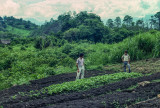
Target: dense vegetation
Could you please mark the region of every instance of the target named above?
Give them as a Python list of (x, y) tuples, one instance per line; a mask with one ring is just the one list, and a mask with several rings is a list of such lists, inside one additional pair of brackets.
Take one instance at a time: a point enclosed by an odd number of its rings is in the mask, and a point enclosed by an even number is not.
[[(104, 65), (111, 63), (121, 62), (121, 57), (124, 51), (124, 50), (128, 50), (132, 60), (138, 60), (145, 59), (153, 57), (159, 57), (160, 45), (160, 32), (155, 30), (148, 30), (152, 28), (147, 28), (138, 24), (136, 25), (132, 25), (132, 20), (127, 20), (128, 18), (133, 19), (129, 16), (124, 17), (124, 24), (121, 24), (119, 18), (117, 18), (117, 26), (114, 24), (111, 26), (108, 20), (107, 24), (109, 25), (104, 25), (99, 16), (92, 13), (82, 12), (78, 14), (68, 14), (60, 15), (57, 20), (52, 20), (44, 25), (42, 25), (38, 30), (36, 25), (32, 24), (21, 19), (17, 19), (10, 17), (1, 18), (1, 24), (3, 27), (0, 32), (0, 38), (6, 38), (12, 39), (11, 45), (0, 45), (0, 84), (1, 82), (0, 90), (10, 87), (14, 85), (28, 83), (30, 80), (39, 79), (52, 75), (76, 71), (75, 62), (80, 52), (85, 54), (85, 59), (86, 69), (103, 69)], [(29, 28), (25, 25), (30, 24)], [(157, 13), (155, 17), (159, 18)], [(8, 23), (12, 21), (14, 23)], [(35, 28), (36, 30), (32, 32)]]
[[(1, 74), (0, 72), (1, 89), (17, 84), (21, 84), (26, 83), (30, 80), (43, 78), (48, 76), (51, 75), (59, 74), (67, 72), (73, 72), (76, 70), (75, 65), (75, 61), (79, 54), (79, 53), (83, 52), (85, 54), (86, 64), (86, 69), (102, 69), (102, 66), (107, 64), (110, 63), (121, 62), (121, 57), (123, 53), (126, 48), (128, 50), (131, 57), (131, 60), (139, 60), (154, 57), (159, 57), (159, 53), (160, 47), (159, 43), (160, 39), (160, 32), (156, 31), (152, 31), (145, 33), (135, 36), (134, 37), (125, 39), (124, 41), (119, 43), (110, 45), (108, 44), (99, 43), (95, 44), (91, 44), (87, 42), (81, 41), (79, 43), (73, 42), (71, 44), (66, 41), (62, 42), (58, 39), (55, 41), (56, 38), (50, 38), (50, 43), (51, 43), (46, 49), (44, 44), (48, 42), (47, 38), (44, 40), (40, 38), (42, 40), (29, 40), (29, 38), (27, 43), (27, 38), (25, 41), (21, 40), (22, 41), (17, 41), (14, 43), (21, 43), (10, 46), (4, 46), (6, 47), (0, 49), (1, 56), (0, 64), (1, 69), (0, 67)], [(41, 42), (44, 43), (39, 45), (42, 45), (41, 49), (36, 49), (37, 42)], [(26, 44), (22, 46), (21, 42), (25, 42), (26, 40)]]
[(21, 18), (19, 19), (17, 19), (12, 16), (11, 17), (3, 16), (5, 17), (0, 17), (0, 39), (7, 39), (20, 38), (29, 36), (32, 31), (38, 28), (38, 26), (37, 25), (30, 22), (31, 21), (26, 21)]
[(122, 20), (120, 17), (116, 17), (113, 21), (113, 19), (108, 19), (105, 26), (100, 17), (93, 13), (88, 13), (85, 11), (77, 14), (75, 13), (77, 12), (70, 12), (60, 15), (57, 20), (51, 19), (50, 22), (48, 22), (43, 25), (32, 33), (32, 36), (40, 36), (53, 35), (61, 39), (65, 39), (69, 41), (70, 42), (74, 41), (85, 40), (95, 43), (99, 42), (108, 43), (110, 44), (111, 43), (119, 42), (128, 37), (134, 36), (136, 34), (148, 31), (150, 29), (159, 29), (160, 27), (159, 25), (160, 13), (158, 12), (147, 21), (146, 22), (142, 19), (137, 19), (139, 20), (134, 21), (132, 16), (126, 15)]

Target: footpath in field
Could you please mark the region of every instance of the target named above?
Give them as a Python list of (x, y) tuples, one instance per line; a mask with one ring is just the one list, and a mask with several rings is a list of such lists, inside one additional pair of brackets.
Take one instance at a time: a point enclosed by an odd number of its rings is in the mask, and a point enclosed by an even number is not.
[[(3, 97), (7, 97), (17, 94), (19, 92), (28, 92), (32, 90), (39, 90), (45, 87), (47, 87), (53, 84), (59, 84), (65, 82), (74, 81), (76, 76), (76, 71), (75, 73), (71, 73), (56, 75), (52, 76), (42, 79), (32, 81), (31, 80), (29, 85), (23, 84), (25, 85), (15, 86), (10, 88), (2, 91), (0, 91), (0, 98), (1, 96), (0, 101)], [(93, 70), (95, 71), (86, 71), (85, 76), (87, 78), (100, 75), (111, 74), (115, 72), (111, 71), (106, 71), (108, 70), (103, 71), (99, 71)]]
[[(141, 86), (136, 88), (132, 90), (124, 90), (140, 82), (145, 81), (150, 81), (155, 80), (160, 78), (160, 73), (155, 73), (155, 74), (148, 76), (141, 77), (137, 78), (133, 78), (124, 80), (96, 88), (85, 91), (76, 92), (54, 95), (49, 95), (45, 97), (32, 98), (26, 97), (21, 98), (17, 99), (13, 99), (9, 101), (5, 102), (5, 100), (2, 104), (3, 106), (7, 108), (7, 107), (14, 108), (24, 108), (22, 107), (29, 108), (38, 108), (42, 107), (53, 108), (91, 108), (89, 107), (96, 108), (117, 108), (122, 107), (133, 104), (134, 103), (137, 101), (146, 100), (149, 98), (153, 98), (154, 97), (159, 93), (160, 93), (160, 83), (153, 83), (146, 85), (143, 87)], [(119, 90), (121, 91), (116, 91)]]

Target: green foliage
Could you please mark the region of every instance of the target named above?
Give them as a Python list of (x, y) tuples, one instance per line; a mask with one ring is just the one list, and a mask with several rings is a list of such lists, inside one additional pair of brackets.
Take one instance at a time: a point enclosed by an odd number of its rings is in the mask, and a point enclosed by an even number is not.
[(37, 28), (38, 26), (34, 24), (29, 21), (26, 21), (21, 18), (22, 19), (17, 19), (12, 16), (8, 17), (6, 15), (3, 19), (5, 23), (9, 25), (17, 28), (24, 29), (32, 30)]
[(106, 84), (111, 83), (122, 80), (123, 79), (129, 78), (133, 78), (142, 76), (142, 74), (136, 73), (115, 73), (115, 74), (100, 76), (93, 77), (79, 80), (68, 82), (67, 82), (60, 84), (52, 85), (46, 88), (46, 90), (47, 90), (49, 94), (51, 94), (55, 93), (55, 94), (64, 92), (73, 91), (85, 90), (98, 87)]
[(46, 36), (42, 37), (36, 38), (34, 47), (38, 49), (42, 49), (41, 50), (50, 46), (52, 47), (57, 46), (59, 47), (64, 45), (66, 42), (65, 40), (61, 40), (53, 36)]
[(154, 44), (150, 37), (145, 37), (147, 36), (138, 38), (137, 42), (138, 40), (138, 48), (148, 53), (151, 52), (152, 52), (153, 48), (154, 48)]
[(62, 51), (63, 53), (68, 54), (72, 51), (70, 50), (74, 48), (71, 44), (68, 43), (64, 45)]
[(15, 96), (11, 96), (12, 99), (16, 99), (17, 95), (13, 95)]
[(22, 37), (26, 37), (30, 35), (31, 31), (30, 30), (26, 30), (17, 28), (11, 26), (7, 26), (7, 28), (6, 28), (8, 32), (13, 34), (18, 35)]
[[(45, 94), (47, 93), (51, 95), (53, 94), (66, 93), (72, 91), (72, 92), (75, 91), (84, 91), (92, 88), (96, 88), (107, 84), (116, 82), (122, 80), (129, 78), (134, 78), (141, 77), (142, 75), (141, 73), (137, 73), (131, 72), (133, 73), (129, 73), (119, 72), (121, 73), (117, 73), (106, 75), (93, 77), (77, 80), (75, 81), (65, 82), (61, 84), (55, 84), (48, 87), (42, 88), (41, 90), (37, 91), (38, 90), (34, 91), (30, 91), (28, 95), (32, 97), (32, 96), (36, 96), (35, 97), (42, 95), (40, 94)], [(25, 93), (21, 92), (20, 94), (21, 96), (25, 96)]]
[(21, 50), (25, 50), (27, 49), (23, 46), (22, 45)]
[[(46, 73), (46, 75), (55, 75), (54, 68), (52, 67), (50, 67), (46, 64), (39, 67), (36, 67), (36, 73), (41, 74)], [(38, 77), (38, 79), (39, 79), (39, 78)]]
[(77, 59), (75, 58), (79, 57), (80, 53), (84, 53), (85, 55), (85, 48), (80, 46), (76, 46), (78, 47), (73, 47), (75, 48), (71, 49), (71, 53), (69, 53), (69, 56), (72, 58)]
[[(113, 44), (107, 44), (99, 43), (93, 44), (87, 41), (82, 41), (69, 43), (60, 39), (58, 39), (53, 36), (46, 37), (45, 43), (50, 42), (48, 47), (42, 46), (45, 47), (41, 50), (35, 48), (34, 46), (39, 38), (35, 39), (31, 38), (23, 39), (15, 39), (11, 45), (2, 47), (0, 49), (0, 84), (1, 82), (0, 90), (11, 87), (11, 86), (16, 85), (27, 83), (31, 80), (44, 78), (51, 75), (55, 75), (70, 72), (75, 72), (76, 68), (75, 64), (76, 60), (79, 56), (80, 53), (84, 53), (85, 65), (86, 70), (92, 70), (94, 69), (99, 70), (103, 70), (103, 66), (109, 63), (114, 63), (121, 62), (121, 57), (126, 49), (128, 51), (132, 61), (135, 60), (147, 59), (153, 57), (159, 57), (160, 47), (159, 42), (160, 44), (160, 32), (156, 31), (155, 33), (148, 32), (137, 35), (133, 37), (130, 37), (121, 42)], [(16, 44), (16, 42), (19, 43), (20, 44)]]

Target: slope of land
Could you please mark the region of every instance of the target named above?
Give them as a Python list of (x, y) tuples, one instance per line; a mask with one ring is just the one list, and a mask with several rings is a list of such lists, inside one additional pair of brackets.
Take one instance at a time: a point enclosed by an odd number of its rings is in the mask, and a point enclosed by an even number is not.
[[(97, 88), (93, 88), (85, 90), (67, 92), (55, 94), (56, 93), (50, 94), (41, 92), (39, 95), (40, 90), (48, 86), (53, 85), (62, 84), (66, 82), (71, 82), (76, 79), (75, 78), (76, 73), (62, 74), (56, 76), (52, 76), (47, 78), (33, 81), (31, 81), (31, 84), (27, 85), (16, 86), (6, 90), (2, 91), (1, 90), (0, 96), (1, 94), (0, 105), (1, 105), (5, 108), (24, 108), (22, 107), (29, 108), (84, 108), (91, 108), (89, 107), (96, 108), (123, 108), (127, 107), (132, 108), (149, 108), (150, 105), (154, 108), (155, 108), (156, 104), (158, 108), (158, 104), (159, 100), (158, 98), (153, 98), (156, 97), (160, 92), (160, 71), (156, 68), (148, 68), (148, 66), (153, 67), (157, 67), (158, 63), (159, 65), (160, 59), (158, 58), (156, 59), (150, 59), (133, 62), (131, 66), (133, 71), (135, 72), (142, 73), (143, 75), (136, 78), (131, 78), (123, 79), (119, 81), (107, 84), (104, 84), (104, 85)], [(101, 76), (105, 76), (103, 75), (108, 74), (112, 75), (116, 74), (115, 70), (116, 68), (116, 71), (121, 71), (123, 70), (119, 67), (123, 66), (120, 64), (113, 64), (115, 65), (106, 66), (109, 71), (108, 70), (104, 71), (90, 71), (86, 72), (86, 78), (91, 76), (94, 77), (98, 75)], [(143, 85), (145, 86), (139, 85), (137, 85), (141, 82), (145, 82), (143, 81), (149, 81), (150, 83)], [(143, 67), (143, 69), (147, 69), (148, 71), (146, 72), (138, 69)], [(144, 64), (144, 61), (146, 65), (141, 65)], [(36, 90), (37, 96), (35, 93)], [(54, 90), (54, 88), (51, 89)], [(26, 93), (28, 92), (29, 94)]]

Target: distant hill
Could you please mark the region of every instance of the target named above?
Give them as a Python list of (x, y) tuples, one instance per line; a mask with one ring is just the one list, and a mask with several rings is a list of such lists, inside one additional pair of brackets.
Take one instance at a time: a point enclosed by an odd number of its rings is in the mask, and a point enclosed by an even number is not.
[(46, 22), (44, 21), (40, 21), (33, 18), (24, 18), (24, 20), (29, 21), (30, 21), (35, 24), (38, 25), (42, 25)]
[(15, 18), (12, 16), (8, 17), (6, 16), (4, 17), (0, 17), (0, 38), (10, 38), (21, 37), (25, 37), (29, 36), (31, 32), (39, 27), (39, 26), (35, 24), (30, 21), (26, 21), (21, 18), (19, 19)]
[(95, 14), (91, 13), (87, 13), (86, 11), (83, 12), (81, 12), (77, 14), (75, 13), (67, 13), (60, 15), (59, 15), (57, 20), (52, 19), (48, 22), (47, 22), (38, 29), (33, 32), (32, 35), (32, 36), (47, 35), (54, 34), (56, 35), (61, 34), (62, 37), (62, 34), (68, 30), (69, 30), (73, 28), (79, 28), (80, 25), (88, 26), (86, 25), (87, 21), (91, 20), (91, 23), (93, 20), (93, 24), (96, 19), (97, 23), (101, 23), (101, 24), (103, 23), (100, 18), (100, 17)]

